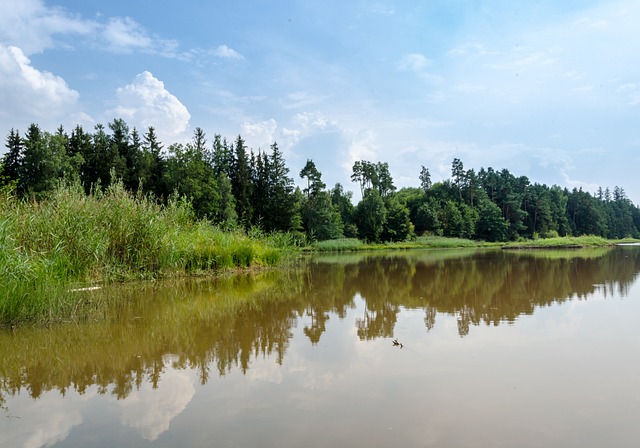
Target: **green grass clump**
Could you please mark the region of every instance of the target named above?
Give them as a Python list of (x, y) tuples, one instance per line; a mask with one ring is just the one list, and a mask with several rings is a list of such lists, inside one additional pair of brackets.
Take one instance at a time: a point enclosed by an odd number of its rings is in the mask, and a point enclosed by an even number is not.
[(612, 245), (612, 241), (598, 236), (588, 235), (583, 236), (573, 237), (566, 236), (562, 237), (546, 238), (508, 243), (504, 246), (507, 248), (568, 248), (591, 247), (602, 247)]
[(104, 190), (98, 190), (87, 196), (80, 184), (60, 185), (43, 201), (20, 200), (5, 192), (0, 195), (0, 325), (23, 321), (48, 321), (67, 318), (78, 310), (77, 296), (72, 290), (79, 285), (95, 282), (145, 279), (238, 267), (273, 265), (279, 261), (281, 254), (294, 247), (293, 237), (247, 233), (241, 230), (224, 231), (208, 222), (197, 220), (189, 203), (181, 199), (171, 201), (163, 207), (150, 198), (125, 191), (122, 183), (115, 183)]
[(458, 238), (452, 238), (433, 236), (424, 236), (411, 240), (395, 242), (377, 243), (366, 243), (360, 240), (353, 238), (346, 238), (314, 242), (307, 248), (312, 251), (325, 252), (361, 251), (364, 250), (381, 250), (396, 249), (403, 250), (408, 249), (431, 248), (450, 248), (479, 247), (481, 243), (466, 239)]

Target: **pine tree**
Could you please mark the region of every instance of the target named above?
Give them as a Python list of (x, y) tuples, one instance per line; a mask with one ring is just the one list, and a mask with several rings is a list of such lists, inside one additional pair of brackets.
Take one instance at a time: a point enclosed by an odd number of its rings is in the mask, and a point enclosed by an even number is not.
[(240, 134), (236, 140), (234, 151), (234, 163), (232, 167), (232, 175), (230, 178), (232, 185), (232, 189), (236, 202), (236, 209), (239, 223), (246, 227), (250, 225), (252, 221), (252, 208), (251, 199), (252, 195), (251, 174), (251, 169), (247, 155), (245, 143)]
[(165, 176), (166, 167), (167, 163), (162, 154), (162, 150), (163, 146), (158, 142), (154, 127), (150, 126), (143, 137), (142, 150), (142, 158), (141, 175), (143, 179), (144, 191), (152, 193), (157, 198), (162, 201), (166, 201), (170, 192), (169, 192)]
[(18, 131), (12, 128), (6, 140), (6, 147), (8, 150), (3, 157), (1, 164), (0, 180), (3, 184), (16, 183), (19, 181), (20, 172), (22, 168), (24, 154), (23, 153), (23, 142)]
[(420, 183), (420, 185), (422, 189), (425, 193), (430, 189), (432, 185), (431, 176), (429, 170), (423, 164), (421, 167), (420, 177), (419, 175)]
[(282, 153), (278, 147), (277, 143), (274, 142), (271, 146), (271, 154), (267, 160), (268, 164), (268, 177), (269, 193), (268, 202), (269, 206), (266, 216), (266, 223), (269, 230), (276, 230), (283, 231), (290, 230), (293, 226), (295, 210), (293, 193), (294, 187), (294, 180), (288, 176), (289, 172)]

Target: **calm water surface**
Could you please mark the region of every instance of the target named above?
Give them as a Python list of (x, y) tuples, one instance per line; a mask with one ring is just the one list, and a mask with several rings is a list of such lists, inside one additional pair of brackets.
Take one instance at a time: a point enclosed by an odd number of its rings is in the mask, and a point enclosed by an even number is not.
[(640, 247), (559, 252), (433, 251), (315, 257), (294, 269), (213, 280), (197, 280), (126, 286), (84, 293), (107, 306), (98, 309), (93, 319), (50, 329), (24, 329), (0, 334), (0, 447), (89, 446), (234, 447), (640, 447), (640, 283)]

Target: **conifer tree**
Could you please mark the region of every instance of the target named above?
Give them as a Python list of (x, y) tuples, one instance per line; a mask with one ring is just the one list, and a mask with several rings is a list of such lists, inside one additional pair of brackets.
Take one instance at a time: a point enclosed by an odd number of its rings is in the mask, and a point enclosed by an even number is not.
[(251, 169), (248, 158), (245, 143), (240, 134), (236, 140), (234, 150), (234, 162), (232, 168), (232, 175), (230, 178), (232, 185), (232, 190), (236, 203), (236, 211), (238, 216), (238, 220), (241, 225), (248, 227), (252, 221), (252, 206), (251, 199), (252, 195), (251, 174)]
[(12, 128), (6, 139), (6, 147), (8, 151), (5, 153), (1, 161), (0, 182), (7, 184), (11, 182), (16, 183), (18, 182), (23, 161), (23, 142), (18, 131)]
[(152, 194), (157, 198), (161, 200), (166, 200), (170, 192), (168, 188), (165, 176), (166, 166), (166, 161), (162, 154), (162, 145), (158, 140), (153, 126), (150, 126), (143, 137), (142, 148), (142, 153), (141, 176), (143, 180), (144, 191)]

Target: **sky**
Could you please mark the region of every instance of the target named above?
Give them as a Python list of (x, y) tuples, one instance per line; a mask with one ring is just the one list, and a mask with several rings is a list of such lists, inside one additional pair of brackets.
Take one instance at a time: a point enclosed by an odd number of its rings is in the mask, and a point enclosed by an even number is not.
[(640, 3), (635, 0), (477, 0), (371, 1), (367, 0), (195, 1), (0, 0), (0, 130), (4, 141), (12, 128), (24, 132), (31, 122), (52, 133), (61, 124), (69, 131), (79, 123), (87, 131), (120, 117), (143, 133), (153, 125), (164, 146), (190, 141), (197, 126), (204, 130), (210, 143), (216, 133), (232, 141), (240, 134), (254, 151), (266, 150), (276, 141), (297, 184), (303, 185), (298, 175), (308, 159), (313, 160), (329, 188), (339, 182), (357, 198), (360, 188), (349, 179), (354, 161), (387, 162), (396, 187), (418, 187), (421, 164), (428, 168), (434, 182), (450, 178), (453, 158), (461, 159), (465, 169), (502, 168), (535, 182), (590, 191), (621, 186), (632, 201), (640, 205), (640, 182), (636, 182), (640, 156), (640, 41), (637, 29), (640, 18)]

